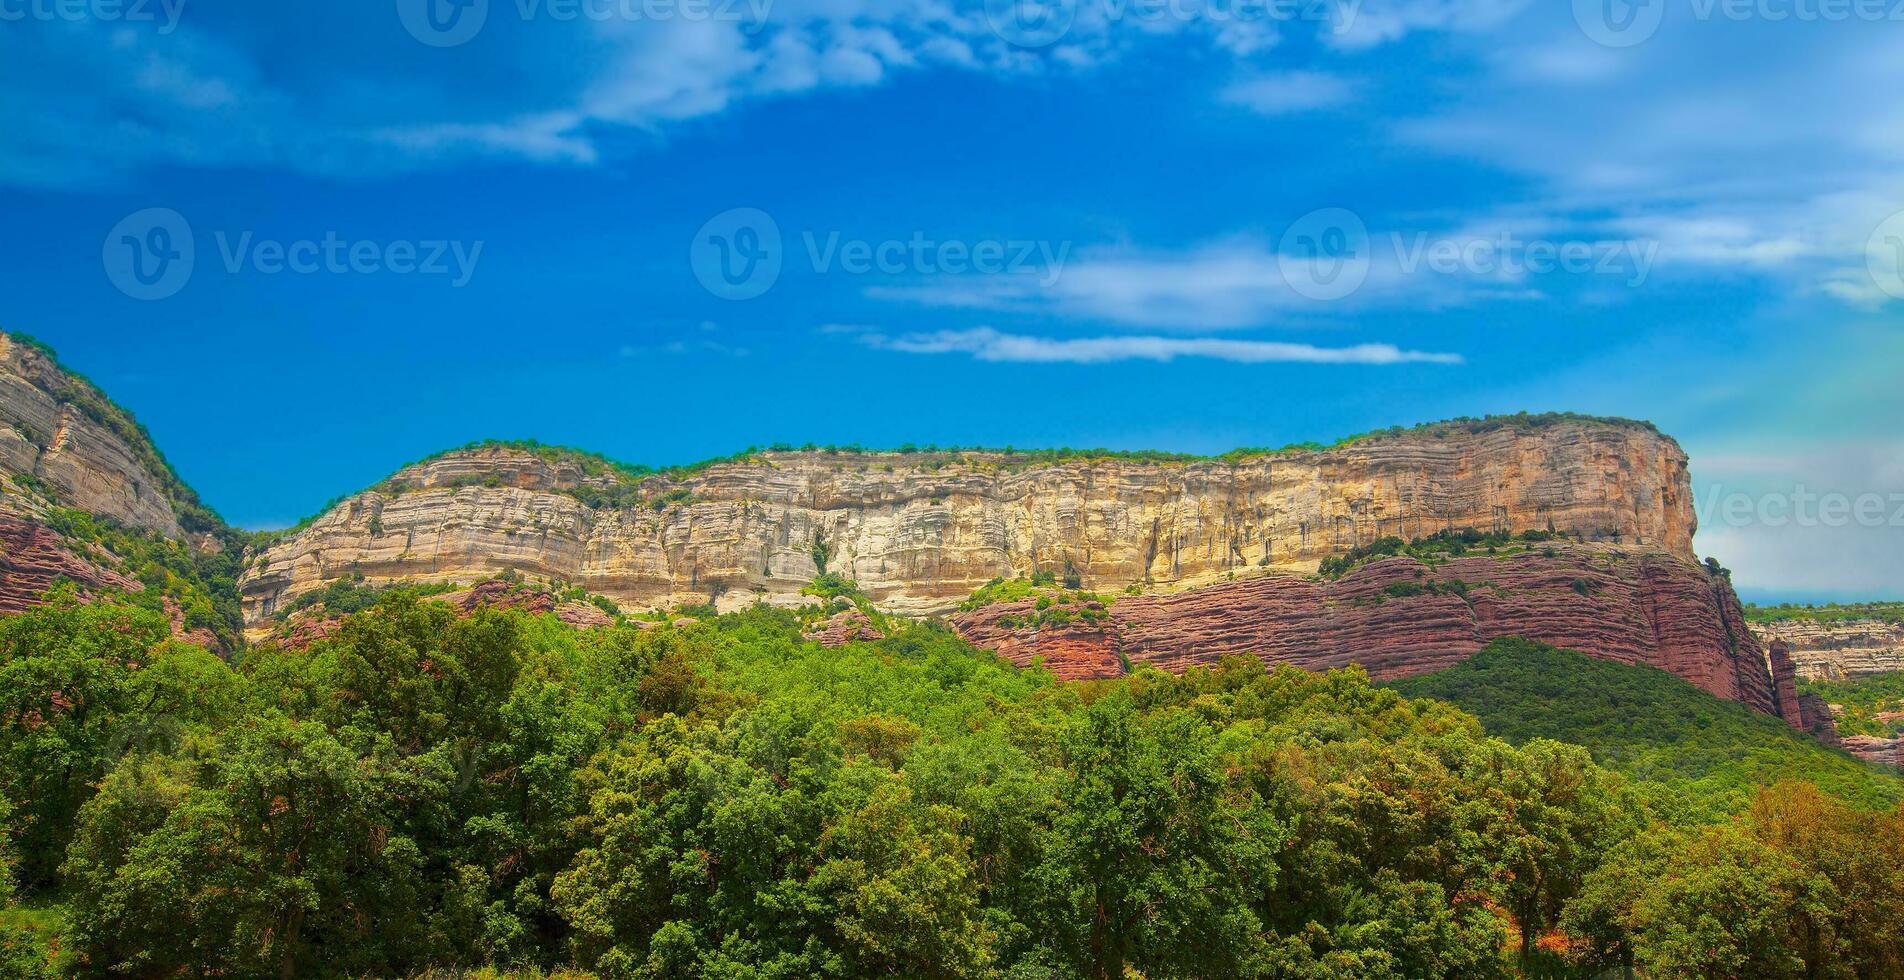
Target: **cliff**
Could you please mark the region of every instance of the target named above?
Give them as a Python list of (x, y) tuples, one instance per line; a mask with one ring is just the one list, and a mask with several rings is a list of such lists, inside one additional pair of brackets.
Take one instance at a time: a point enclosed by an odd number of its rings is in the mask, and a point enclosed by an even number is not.
[(1116, 677), (1138, 662), (1178, 671), (1236, 654), (1317, 671), (1359, 663), (1378, 681), (1434, 671), (1458, 664), (1498, 637), (1520, 636), (1616, 662), (1657, 666), (1714, 694), (1784, 718), (1796, 728), (1811, 730), (1817, 720), (1803, 710), (1789, 675), (1776, 679), (1725, 576), (1671, 554), (1598, 545), (1544, 544), (1502, 554), (1466, 556), (1430, 563), (1407, 557), (1384, 558), (1360, 565), (1335, 580), (1275, 573), (1167, 594), (1117, 597), (1097, 623), (1078, 617), (1050, 629), (1037, 624), (1036, 600), (999, 603), (953, 615), (949, 621), (965, 638), (1023, 664), (1039, 657), (1061, 677)]
[(1787, 647), (1798, 678), (1808, 680), (1841, 680), (1881, 673), (1904, 671), (1904, 622), (1888, 619), (1824, 619), (1794, 618), (1751, 623), (1754, 632), (1767, 646), (1777, 641)]
[(1311, 571), (1319, 560), (1387, 535), (1416, 537), (1460, 526), (1511, 531), (1553, 528), (1585, 538), (1690, 558), (1694, 525), (1684, 452), (1671, 440), (1635, 423), (1539, 418), (1519, 424), (1447, 424), (1363, 439), (1336, 448), (1284, 451), (1226, 460), (1176, 460), (983, 452), (909, 453), (763, 452), (682, 472), (632, 475), (576, 455), (496, 446), (454, 453), (405, 468), (379, 487), (353, 496), (265, 551), (241, 580), (247, 619), (256, 622), (294, 598), (349, 575), (373, 582), (475, 580), (510, 570), (575, 584), (633, 607), (712, 602), (726, 610), (762, 601), (787, 604), (822, 570), (849, 576), (884, 610), (913, 615), (943, 613), (989, 579), (1067, 568), (1095, 587), (1119, 590), (1129, 583), (1192, 585), (1251, 568)]
[(0, 331), (0, 472), (8, 475), (11, 492), (0, 497), (0, 508), (17, 517), (31, 516), (36, 504), (49, 497), (52, 502), (174, 538), (184, 535), (180, 514), (195, 511), (199, 504), (165, 462), (137, 422), (84, 379), (61, 368), (45, 349)]

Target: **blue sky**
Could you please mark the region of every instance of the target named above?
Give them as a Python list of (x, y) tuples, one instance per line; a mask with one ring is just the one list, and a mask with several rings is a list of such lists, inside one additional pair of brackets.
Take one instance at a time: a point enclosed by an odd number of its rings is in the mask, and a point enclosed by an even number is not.
[[(650, 464), (684, 462), (771, 441), (1142, 447), (1211, 452), (1483, 412), (1561, 409), (1651, 418), (1692, 452), (1703, 525), (1699, 543), (1759, 599), (1904, 595), (1904, 329), (1904, 242), (1904, 25), (1876, 2), (1320, 0), (989, 0), (586, 0), (476, 0), (460, 13), (419, 0), (290, 6), (230, 0), (78, 4), (0, 0), (0, 215), (1, 324), (43, 337), (145, 421), (186, 478), (235, 524), (281, 526), (423, 454), (483, 437), (534, 437)], [(1778, 516), (1807, 493), (1878, 503), (1843, 519)]]

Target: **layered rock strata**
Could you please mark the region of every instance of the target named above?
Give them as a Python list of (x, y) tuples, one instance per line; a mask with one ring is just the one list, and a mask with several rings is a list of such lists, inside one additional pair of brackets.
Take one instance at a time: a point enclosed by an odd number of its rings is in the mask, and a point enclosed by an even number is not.
[[(177, 484), (134, 421), (85, 381), (67, 373), (40, 350), (0, 332), (0, 472), (35, 483), (61, 505), (111, 519), (125, 525), (176, 537), (182, 536), (178, 515), (167, 488)], [(10, 510), (19, 517), (25, 508), (17, 497)]]
[(1102, 457), (1050, 462), (1046, 457), (975, 452), (929, 454), (769, 452), (639, 482), (558, 457), (504, 447), (456, 453), (404, 469), (380, 488), (356, 495), (265, 552), (242, 582), (247, 618), (254, 621), (339, 577), (361, 575), (371, 582), (470, 580), (512, 570), (581, 586), (631, 607), (664, 607), (712, 601), (725, 610), (763, 601), (796, 605), (800, 589), (822, 570), (850, 576), (883, 610), (912, 615), (944, 613), (990, 579), (1070, 567), (1088, 586), (1115, 590), (1136, 582), (1189, 585), (1256, 568), (1308, 571), (1320, 560), (1388, 535), (1412, 538), (1463, 527), (1512, 532), (1550, 529), (1689, 558), (1694, 523), (1684, 454), (1674, 441), (1635, 423), (1569, 421), (1482, 429), (1452, 425), (1365, 439), (1336, 449), (1271, 453), (1238, 461), (1160, 462)]
[(45, 592), (61, 581), (70, 581), (83, 590), (115, 589), (137, 591), (140, 583), (108, 568), (104, 568), (78, 555), (58, 533), (36, 523), (0, 514), (0, 614), (22, 611), (38, 603)]
[(1109, 606), (1107, 622), (1066, 625), (1051, 635), (1026, 624), (1036, 620), (1034, 600), (1000, 603), (950, 617), (951, 625), (969, 640), (1023, 664), (1039, 658), (1060, 677), (1115, 677), (1125, 664), (1149, 663), (1174, 672), (1237, 655), (1316, 670), (1359, 664), (1378, 680), (1431, 671), (1457, 664), (1497, 637), (1521, 636), (1620, 662), (1660, 667), (1722, 698), (1742, 702), (1808, 731), (1819, 722), (1800, 703), (1789, 672), (1775, 678), (1765, 651), (1745, 626), (1743, 611), (1726, 578), (1674, 555), (1590, 545), (1558, 545), (1505, 555), (1456, 558), (1432, 566), (1408, 557), (1369, 561), (1335, 580), (1275, 573), (1168, 594), (1121, 597)]
[(1853, 620), (1799, 620), (1752, 624), (1755, 634), (1768, 645), (1776, 641), (1785, 645), (1793, 662), (1797, 678), (1807, 680), (1841, 680), (1881, 673), (1904, 671), (1904, 623), (1879, 619)]

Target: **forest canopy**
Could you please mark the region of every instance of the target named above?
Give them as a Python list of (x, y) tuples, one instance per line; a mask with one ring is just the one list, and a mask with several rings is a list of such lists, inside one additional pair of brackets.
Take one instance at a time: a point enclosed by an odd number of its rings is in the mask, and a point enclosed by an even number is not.
[(606, 977), (1476, 977), (1591, 972), (1631, 964), (1662, 975), (1897, 975), (1904, 967), (1904, 828), (1895, 809), (1786, 780), (1724, 819), (1690, 818), (1647, 784), (1596, 763), (1588, 749), (1536, 736), (1510, 745), (1456, 707), (1373, 686), (1357, 668), (1317, 675), (1240, 659), (1174, 677), (1146, 667), (1119, 681), (1061, 684), (1041, 669), (1020, 670), (932, 625), (902, 626), (891, 638), (827, 649), (801, 638), (796, 615), (763, 609), (682, 625), (629, 622), (582, 632), (547, 616), (449, 606), (394, 592), (305, 650), (257, 647), (236, 667), (171, 639), (162, 615), (134, 606), (64, 597), (0, 623), (0, 764), (9, 909), (0, 922), (0, 972), (12, 975), (402, 976), (489, 966), (511, 973), (571, 968)]

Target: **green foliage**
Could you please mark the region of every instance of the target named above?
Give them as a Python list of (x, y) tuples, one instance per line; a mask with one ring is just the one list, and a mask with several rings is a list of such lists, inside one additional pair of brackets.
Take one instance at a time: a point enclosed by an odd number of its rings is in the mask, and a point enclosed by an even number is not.
[(1056, 577), (1050, 573), (1034, 573), (1030, 579), (994, 579), (978, 589), (959, 606), (961, 611), (972, 611), (998, 603), (1035, 600), (1033, 611), (1025, 615), (1001, 617), (1000, 624), (1008, 628), (1056, 626), (1078, 622), (1095, 623), (1108, 621), (1107, 601), (1097, 594), (1079, 589), (1064, 589), (1055, 586)]
[(133, 602), (160, 611), (168, 598), (178, 606), (187, 629), (209, 629), (224, 650), (237, 650), (242, 644), (243, 621), (236, 582), (241, 571), (242, 551), (236, 546), (204, 551), (152, 532), (126, 528), (113, 521), (78, 510), (55, 507), (46, 510), (43, 522), (66, 538), (77, 551), (102, 566), (115, 569), (139, 581), (144, 588), (131, 596)]
[(1708, 819), (1743, 810), (1757, 790), (1787, 779), (1805, 780), (1862, 807), (1895, 806), (1904, 796), (1904, 779), (1821, 745), (1779, 719), (1715, 697), (1657, 668), (1613, 663), (1519, 639), (1496, 641), (1461, 665), (1443, 671), (1389, 682), (1405, 695), (1445, 700), (1475, 714), (1492, 734), (1518, 744), (1539, 737), (1583, 745), (1603, 764), (1660, 787), (1661, 805), (1682, 810), (1688, 818)]
[[(572, 966), (602, 977), (749, 976), (1089, 977), (1501, 977), (1514, 973), (1511, 931), (1528, 947), (1563, 926), (1584, 967), (1627, 954), (1667, 975), (1701, 962), (1736, 971), (1804, 964), (1885, 976), (1899, 926), (1895, 819), (1824, 807), (1848, 829), (1806, 852), (1803, 821), (1761, 799), (1748, 848), (1699, 852), (1714, 880), (1623, 905), (1619, 882), (1687, 880), (1667, 847), (1623, 857), (1633, 841), (1668, 840), (1644, 794), (1579, 748), (1533, 737), (1520, 747), (1487, 736), (1471, 715), (1371, 685), (1357, 668), (1320, 675), (1239, 659), (1174, 677), (1146, 667), (1119, 681), (1067, 685), (973, 649), (943, 627), (889, 622), (890, 639), (826, 649), (801, 639), (799, 614), (762, 607), (684, 627), (626, 623), (587, 632), (517, 611), (457, 610), (392, 591), (306, 650), (256, 649), (240, 669), (167, 643), (162, 622), (136, 606), (60, 603), (0, 623), (4, 798), (29, 804), (3, 816), (31, 901), (58, 897), (61, 973), (256, 976), (537, 975)], [(1717, 937), (1704, 923), (1727, 887), (1765, 904), (1743, 928)], [(0, 918), (0, 954), (41, 970), (45, 934), (19, 941)], [(857, 590), (837, 578), (815, 585), (833, 603)], [(1872, 915), (1837, 914), (1821, 895), (1838, 896)]]
[(822, 572), (807, 586), (802, 588), (801, 594), (826, 599), (842, 598), (860, 600), (865, 598), (856, 582), (839, 574)]
[(1881, 738), (1894, 738), (1904, 734), (1904, 672), (1891, 672), (1835, 681), (1800, 681), (1800, 692), (1815, 694), (1830, 704), (1843, 709), (1841, 713), (1834, 711), (1837, 728), (1842, 734), (1863, 735)]
[(14, 804), (6, 822), (18, 859), (13, 878), (27, 890), (50, 886), (61, 855), (73, 834), (77, 812), (102, 777), (125, 754), (169, 745), (193, 730), (218, 723), (234, 710), (238, 680), (221, 662), (198, 647), (172, 643), (168, 621), (159, 613), (133, 606), (82, 603), (69, 591), (52, 593), (46, 605), (0, 621), (0, 797)]
[(1361, 565), (1381, 558), (1405, 556), (1431, 565), (1452, 558), (1459, 558), (1475, 552), (1490, 554), (1512, 553), (1533, 544), (1566, 539), (1565, 535), (1552, 531), (1530, 530), (1514, 535), (1503, 532), (1483, 532), (1470, 528), (1446, 530), (1409, 541), (1397, 536), (1386, 536), (1337, 556), (1326, 557), (1320, 562), (1318, 572), (1325, 578), (1338, 578)]
[(1834, 623), (1873, 621), (1896, 623), (1904, 622), (1904, 602), (1875, 602), (1871, 603), (1832, 603), (1813, 605), (1787, 603), (1774, 606), (1747, 605), (1745, 609), (1747, 619), (1755, 622), (1768, 623), (1803, 621)]
[(332, 580), (325, 588), (301, 594), (278, 609), (274, 617), (283, 622), (295, 613), (321, 605), (328, 615), (338, 616), (349, 615), (369, 609), (388, 596), (401, 593), (421, 598), (445, 594), (462, 588), (454, 583), (439, 583), (368, 585), (360, 575)]
[(1728, 825), (1684, 828), (1659, 827), (1620, 844), (1582, 884), (1580, 898), (1565, 911), (1564, 925), (1579, 941), (1574, 955), (1586, 968), (1640, 970), (1647, 976), (1819, 977), (1824, 976), (1892, 977), (1904, 972), (1904, 816), (1856, 812), (1806, 784), (1782, 784), (1758, 795), (1750, 811)]

